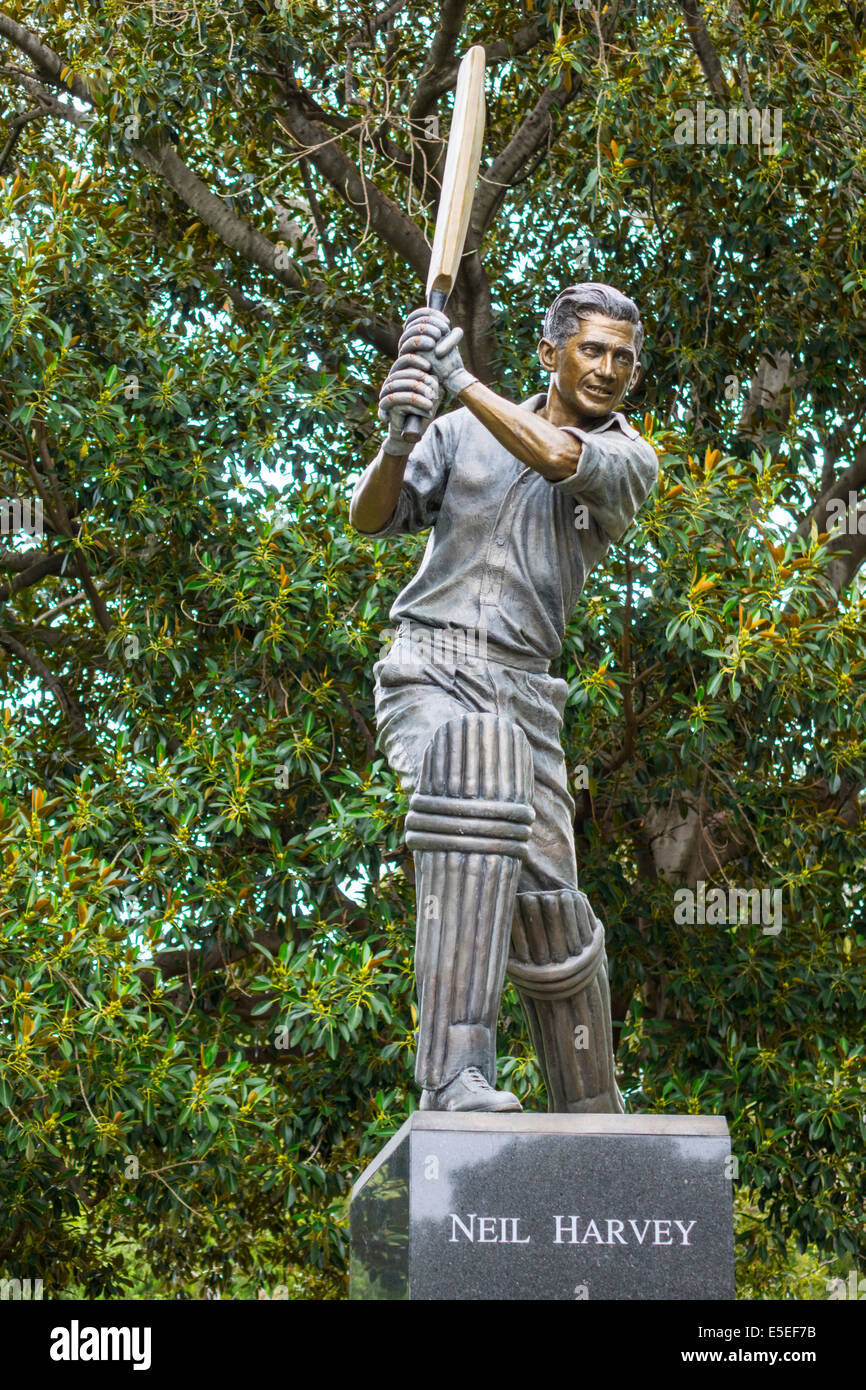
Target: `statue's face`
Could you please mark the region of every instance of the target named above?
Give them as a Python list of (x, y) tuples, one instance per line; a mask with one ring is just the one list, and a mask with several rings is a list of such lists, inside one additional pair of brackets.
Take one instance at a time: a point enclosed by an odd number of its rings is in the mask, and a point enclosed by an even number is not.
[(561, 347), (543, 338), (539, 346), (539, 360), (552, 375), (552, 382), (564, 404), (589, 420), (605, 417), (618, 407), (639, 371), (635, 344), (636, 324), (615, 320), (600, 314), (594, 314), (580, 321), (579, 330), (569, 337)]

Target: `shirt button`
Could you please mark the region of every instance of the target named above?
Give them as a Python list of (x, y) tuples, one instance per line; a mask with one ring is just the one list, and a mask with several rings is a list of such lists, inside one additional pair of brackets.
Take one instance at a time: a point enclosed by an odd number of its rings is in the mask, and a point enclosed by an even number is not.
[(504, 537), (497, 537), (496, 542), (498, 546), (504, 546), (506, 542)]

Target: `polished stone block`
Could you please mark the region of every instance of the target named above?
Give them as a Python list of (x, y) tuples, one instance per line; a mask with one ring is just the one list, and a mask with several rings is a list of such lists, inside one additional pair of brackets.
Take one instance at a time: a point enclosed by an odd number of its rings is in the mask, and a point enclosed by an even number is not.
[(732, 1190), (727, 1122), (721, 1117), (641, 1115), (450, 1114), (415, 1112), (358, 1179), (351, 1196), (351, 1299), (485, 1300), (584, 1300), (732, 1299), (734, 1295)]

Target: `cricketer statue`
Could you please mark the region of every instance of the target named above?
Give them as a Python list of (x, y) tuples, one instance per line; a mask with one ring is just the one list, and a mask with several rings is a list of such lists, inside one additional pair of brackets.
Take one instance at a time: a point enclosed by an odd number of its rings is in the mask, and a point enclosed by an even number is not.
[[(547, 391), (515, 405), (477, 380), (465, 367), (458, 348), (462, 334), (438, 308), (417, 308), (406, 321), (397, 359), (382, 388), (379, 413), (389, 434), (355, 487), (349, 516), (357, 531), (376, 538), (430, 530), (423, 561), (392, 607), (394, 641), (374, 669), (377, 741), (410, 797), (405, 843), (414, 852), (417, 904), (416, 973), (419, 1019), (415, 1075), (423, 1109), (445, 1111), (518, 1111), (519, 1099), (496, 1086), (496, 1025), (506, 973), (517, 986), (554, 1112), (623, 1112), (624, 1104), (616, 1082), (604, 930), (578, 885), (571, 799), (560, 737), (568, 684), (550, 674), (572, 610), (591, 569), (624, 534), (658, 478), (656, 453), (617, 409), (638, 378), (643, 329), (637, 304), (608, 284), (585, 283), (562, 290), (547, 313), (537, 355), (550, 377)], [(430, 423), (414, 446), (403, 439), (403, 423), (409, 415)], [(434, 419), (444, 391), (459, 398), (461, 407)]]

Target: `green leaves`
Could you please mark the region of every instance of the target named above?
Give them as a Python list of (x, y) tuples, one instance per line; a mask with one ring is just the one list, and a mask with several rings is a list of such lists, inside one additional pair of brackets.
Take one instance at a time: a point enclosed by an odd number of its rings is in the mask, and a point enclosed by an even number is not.
[[(303, 52), (299, 80), (328, 115), (335, 144), (405, 216), (429, 232), (432, 207), (393, 157), (410, 133), (404, 104), (427, 61), (432, 15), (408, 5), (371, 38), (355, 34), (346, 72), (347, 24), (329, 7), (206, 4), (161, 23), (84, 4), (64, 59), (95, 86), (98, 118), (88, 133), (51, 119), (26, 125), (0, 183), (0, 352), (3, 358), (0, 497), (44, 488), (54, 516), (39, 547), (49, 566), (37, 581), (8, 589), (0, 625), (31, 658), (0, 644), (5, 716), (0, 728), (0, 1092), (4, 1149), (0, 1203), (24, 1222), (15, 1268), (93, 1271), (87, 1291), (112, 1295), (127, 1276), (107, 1229), (141, 1245), (139, 1259), (201, 1292), (235, 1259), (255, 1278), (249, 1231), (305, 1268), (343, 1265), (348, 1184), (413, 1106), (412, 896), (400, 831), (407, 801), (374, 745), (371, 671), (393, 597), (417, 565), (424, 541), (364, 542), (346, 524), (351, 479), (379, 446), (375, 404), (386, 364), (357, 326), (400, 321), (420, 292), (415, 274), (370, 218), (287, 139), (279, 75)], [(795, 535), (831, 456), (847, 469), (863, 443), (863, 97), (860, 42), (837, 7), (770, 4), (748, 36), (707, 14), (725, 72), (746, 52), (752, 100), (783, 110), (783, 148), (677, 145), (674, 112), (697, 101), (701, 76), (692, 48), (661, 7), (621, 6), (611, 44), (585, 14), (561, 34), (552, 10), (535, 47), (498, 65), (490, 92), (487, 154), (506, 148), (552, 78), (559, 105), (479, 248), (492, 302), (467, 303), (490, 350), (487, 378), (515, 400), (541, 387), (535, 352), (544, 308), (567, 282), (602, 279), (634, 293), (644, 313), (646, 380), (626, 405), (660, 451), (662, 482), (629, 536), (592, 572), (565, 644), (567, 768), (586, 767), (574, 818), (581, 884), (606, 923), (624, 1084), (635, 1107), (727, 1113), (759, 1202), (755, 1241), (797, 1235), (849, 1253), (862, 1237), (863, 829), (854, 794), (866, 775), (861, 590), (834, 595), (829, 537)], [(137, 142), (154, 152), (168, 130), (187, 166), (255, 232), (276, 241), (283, 204), (311, 240), (316, 289), (288, 290), (216, 233), (132, 153)], [(672, 877), (652, 857), (678, 820), (707, 827), (702, 873), (784, 890), (784, 930), (774, 939), (750, 925), (676, 927)], [(515, 997), (503, 1005), (501, 1073), (531, 1105), (545, 1100)], [(764, 351), (792, 353), (793, 397), (762, 401), (747, 433), (743, 417)], [(513, 6), (478, 5), (460, 39), (501, 44), (525, 25)], [(18, 578), (17, 541), (0, 547), (0, 589)]]

